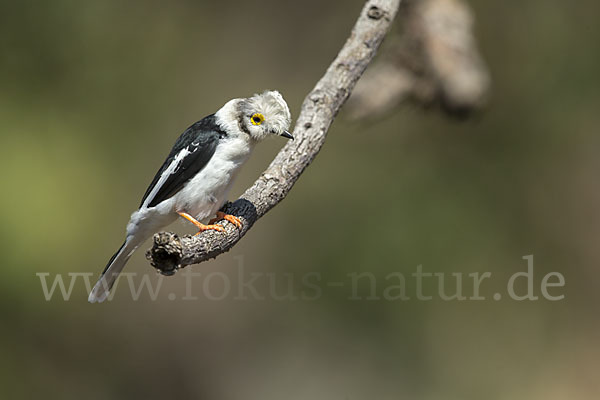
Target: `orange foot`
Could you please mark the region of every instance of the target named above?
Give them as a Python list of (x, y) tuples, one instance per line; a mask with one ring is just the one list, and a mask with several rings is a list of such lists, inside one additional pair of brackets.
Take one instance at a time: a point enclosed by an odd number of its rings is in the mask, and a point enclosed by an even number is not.
[(240, 219), (232, 215), (226, 214), (224, 212), (218, 211), (216, 214), (217, 217), (210, 220), (208, 224), (213, 224), (217, 221), (223, 219), (228, 221), (234, 225), (239, 229), (243, 228), (242, 227), (242, 223)]
[(225, 230), (222, 226), (213, 224), (212, 221), (207, 225), (202, 224), (190, 215), (184, 212), (178, 212), (179, 215), (194, 224), (199, 230), (195, 235), (197, 235), (204, 231), (209, 230), (215, 230), (220, 232), (224, 232)]

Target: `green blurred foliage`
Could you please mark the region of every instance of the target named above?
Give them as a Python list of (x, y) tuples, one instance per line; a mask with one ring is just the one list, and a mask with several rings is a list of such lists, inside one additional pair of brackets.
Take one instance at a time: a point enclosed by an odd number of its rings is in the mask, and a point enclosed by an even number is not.
[[(122, 398), (301, 399), (310, 398), (529, 399), (598, 398), (598, 273), (600, 225), (598, 72), (600, 65), (598, 2), (537, 0), (511, 4), (491, 1), (473, 1), (481, 50), (490, 67), (495, 89), (487, 112), (468, 121), (454, 121), (435, 111), (406, 107), (379, 121), (355, 122), (340, 114), (331, 129), (326, 145), (283, 203), (258, 222), (239, 245), (216, 260), (192, 268), (196, 272), (234, 275), (241, 256), (246, 273), (321, 273), (323, 281), (342, 281), (354, 272), (372, 272), (380, 285), (390, 272), (411, 274), (419, 264), (428, 272), (492, 272), (489, 294), (501, 289), (510, 275), (525, 269), (524, 255), (535, 254), (536, 286), (545, 272), (558, 271), (566, 277), (563, 301), (423, 301), (349, 300), (348, 289), (325, 288), (317, 301), (232, 300), (210, 301), (133, 300), (120, 292), (110, 304), (87, 305), (85, 287), (77, 284), (70, 301), (44, 299), (37, 273), (99, 272), (121, 241), (127, 219), (180, 131), (229, 100), (273, 87), (283, 92), (295, 116), (303, 99), (344, 42), (362, 5), (362, 1), (278, 1), (233, 2), (87, 1), (57, 0), (0, 2), (0, 168), (4, 190), (0, 200), (0, 228), (3, 256), (0, 391), (2, 398)], [(284, 142), (275, 139), (260, 145), (238, 180), (233, 195), (241, 193), (270, 161)], [(140, 249), (127, 270), (156, 277)], [(185, 283), (181, 273), (164, 280), (163, 293), (182, 293)], [(178, 223), (173, 229), (190, 233), (190, 228)], [(369, 296), (369, 285), (360, 287), (360, 295)]]

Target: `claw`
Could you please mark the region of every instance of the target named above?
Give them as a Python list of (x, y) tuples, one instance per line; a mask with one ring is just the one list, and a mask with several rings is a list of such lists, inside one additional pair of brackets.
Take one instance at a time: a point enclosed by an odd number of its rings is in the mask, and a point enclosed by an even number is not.
[(220, 232), (224, 232), (225, 230), (221, 225), (211, 224), (207, 225), (203, 225), (202, 227), (198, 227), (199, 229), (199, 231), (193, 236), (195, 236), (207, 230), (215, 230)]
[(231, 223), (239, 229), (241, 229), (243, 224), (242, 225), (242, 221), (239, 218), (229, 214), (223, 213), (225, 212), (218, 211), (216, 214), (216, 218), (211, 219), (209, 223), (210, 224), (214, 224), (215, 222), (223, 219)]
[(232, 215), (224, 215), (223, 218), (224, 219), (235, 225), (238, 229), (241, 229), (242, 227), (242, 223), (240, 219)]
[(184, 212), (178, 212), (179, 215), (194, 224), (199, 230), (195, 235), (197, 235), (204, 231), (209, 230), (215, 230), (220, 232), (224, 232), (226, 230), (220, 225), (215, 225), (211, 222), (207, 225), (202, 224), (190, 215)]

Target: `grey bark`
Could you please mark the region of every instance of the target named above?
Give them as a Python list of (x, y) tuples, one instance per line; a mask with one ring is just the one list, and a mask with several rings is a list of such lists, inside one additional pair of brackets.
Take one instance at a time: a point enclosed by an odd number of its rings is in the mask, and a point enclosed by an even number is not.
[(249, 189), (237, 200), (224, 206), (223, 211), (238, 217), (244, 223), (240, 231), (229, 222), (220, 221), (226, 232), (207, 231), (195, 236), (180, 237), (176, 234), (168, 232), (156, 233), (153, 246), (146, 254), (152, 265), (165, 275), (173, 274), (177, 269), (213, 258), (231, 249), (250, 229), (257, 220), (285, 198), (306, 167), (313, 161), (324, 143), (329, 128), (338, 112), (351, 93), (356, 83), (374, 56), (390, 27), (399, 8), (400, 0), (369, 0), (365, 4), (349, 37), (339, 53), (324, 75), (304, 100), (293, 133), (295, 139), (286, 144), (267, 168)]
[(348, 102), (347, 108), (353, 118), (379, 118), (387, 112), (408, 101), (427, 107), (438, 105), (450, 115), (466, 116), (483, 108), (486, 104), (490, 85), (489, 72), (477, 48), (477, 44), (473, 31), (474, 20), (472, 12), (467, 3), (461, 0), (405, 0), (400, 9), (395, 31), (387, 40), (377, 61), (372, 64), (361, 79)]

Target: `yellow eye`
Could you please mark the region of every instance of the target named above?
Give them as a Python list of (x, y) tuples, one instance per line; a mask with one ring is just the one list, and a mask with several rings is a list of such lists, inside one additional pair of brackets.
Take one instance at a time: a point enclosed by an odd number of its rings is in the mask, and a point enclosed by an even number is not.
[(251, 116), (251, 121), (253, 125), (259, 125), (263, 123), (265, 119), (265, 118), (262, 114), (258, 113), (256, 113)]

